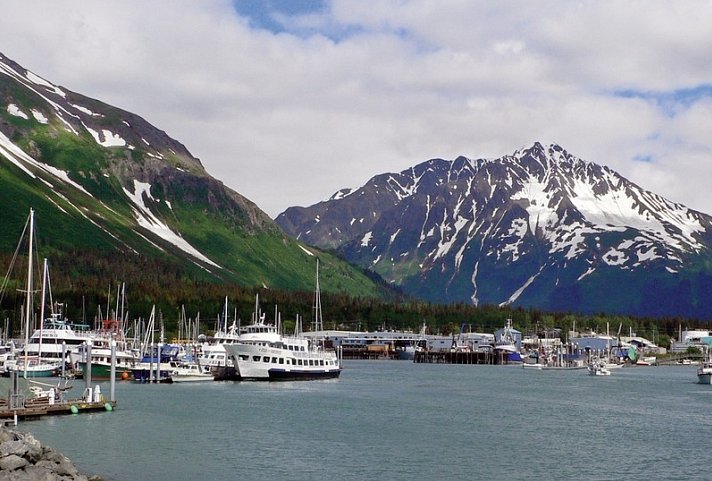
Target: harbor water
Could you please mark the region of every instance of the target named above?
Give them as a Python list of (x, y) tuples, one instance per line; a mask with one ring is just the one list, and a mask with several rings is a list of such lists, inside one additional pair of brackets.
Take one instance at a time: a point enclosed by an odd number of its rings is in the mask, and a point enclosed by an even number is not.
[(116, 386), (118, 405), (116, 411), (44, 418), (19, 423), (18, 429), (33, 433), (37, 439), (62, 451), (83, 471), (114, 481), (308, 480), (517, 479), (655, 479), (678, 480), (709, 479), (707, 461), (712, 399), (712, 386), (697, 385), (694, 366), (620, 368), (606, 377), (588, 376), (586, 371), (536, 371), (514, 366), (419, 364), (403, 361), (348, 361), (339, 380), (283, 382), (220, 382), (146, 385), (124, 382)]

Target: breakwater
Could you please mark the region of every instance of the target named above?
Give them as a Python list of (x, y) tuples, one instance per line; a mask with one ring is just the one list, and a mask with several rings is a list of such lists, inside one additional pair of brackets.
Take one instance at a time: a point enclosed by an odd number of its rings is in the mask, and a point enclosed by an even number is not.
[(54, 480), (73, 481), (100, 481), (104, 479), (97, 475), (88, 476), (81, 473), (68, 458), (54, 448), (47, 446), (42, 446), (40, 442), (36, 440), (32, 434), (15, 431), (4, 427), (0, 427), (0, 481), (10, 480), (25, 481), (50, 481)]

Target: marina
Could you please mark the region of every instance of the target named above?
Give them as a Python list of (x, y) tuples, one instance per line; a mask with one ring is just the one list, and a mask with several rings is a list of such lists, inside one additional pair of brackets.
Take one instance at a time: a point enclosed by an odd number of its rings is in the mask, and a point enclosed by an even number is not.
[(414, 479), (502, 479), (506, 472), (507, 479), (638, 479), (642, 465), (658, 479), (707, 480), (706, 466), (708, 411), (712, 390), (696, 383), (695, 366), (624, 367), (610, 377), (591, 377), (583, 370), (528, 370), (511, 365), (485, 365), (477, 366), (346, 360), (339, 379), (270, 383), (225, 382), (141, 385), (127, 381), (116, 384), (122, 408), (110, 413), (49, 417), (21, 423), (18, 429), (30, 431), (42, 442), (58, 448), (86, 472), (100, 473), (109, 481), (124, 481), (133, 479), (206, 480), (230, 479), (355, 480), (387, 478), (396, 481)]

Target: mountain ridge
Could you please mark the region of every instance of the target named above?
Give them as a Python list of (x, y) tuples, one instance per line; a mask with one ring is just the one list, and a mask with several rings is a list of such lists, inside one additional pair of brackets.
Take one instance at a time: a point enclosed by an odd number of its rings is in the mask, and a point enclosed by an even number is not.
[(139, 116), (53, 84), (0, 54), (0, 186), (0, 204), (4, 206), (3, 218), (4, 230), (0, 235), (0, 248), (9, 253), (14, 246), (30, 207), (38, 212), (39, 233), (44, 234), (43, 245), (58, 257), (81, 248), (93, 252), (100, 264), (161, 258), (189, 278), (210, 282), (234, 282), (242, 285), (291, 290), (309, 290), (313, 289), (315, 256), (321, 259), (323, 290), (380, 296), (382, 292), (365, 274), (333, 256), (290, 239), (256, 204), (209, 175), (201, 162), (181, 143)]
[[(497, 159), (432, 159), (400, 172), (375, 175), (361, 188), (339, 191), (328, 200), (307, 208), (291, 207), (275, 219), (286, 232), (311, 245), (334, 249), (352, 262), (375, 271), (407, 293), (435, 302), (493, 303), (590, 312), (605, 310), (645, 315), (688, 314), (710, 316), (712, 309), (700, 293), (678, 293), (688, 282), (698, 287), (708, 282), (712, 218), (645, 190), (608, 168), (573, 156), (556, 144), (545, 145), (538, 143)], [(660, 295), (672, 293), (680, 309), (659, 308), (654, 304)], [(624, 298), (609, 287), (621, 283), (632, 305), (626, 307)], [(616, 302), (594, 300), (598, 293), (615, 298)]]

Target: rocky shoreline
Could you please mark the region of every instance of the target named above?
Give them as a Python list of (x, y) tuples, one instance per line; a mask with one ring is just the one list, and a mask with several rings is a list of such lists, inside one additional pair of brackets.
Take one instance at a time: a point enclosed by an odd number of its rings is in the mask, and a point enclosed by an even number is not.
[(52, 447), (44, 446), (31, 434), (16, 431), (0, 426), (0, 481), (103, 481), (103, 477), (96, 475), (88, 476), (79, 472), (72, 462), (64, 455)]

